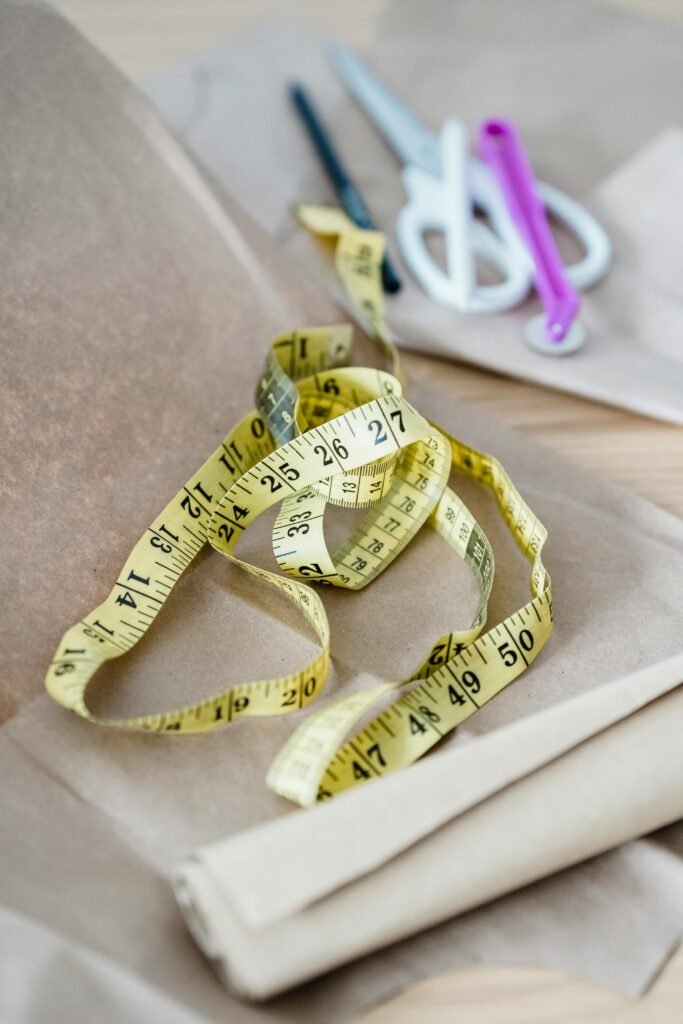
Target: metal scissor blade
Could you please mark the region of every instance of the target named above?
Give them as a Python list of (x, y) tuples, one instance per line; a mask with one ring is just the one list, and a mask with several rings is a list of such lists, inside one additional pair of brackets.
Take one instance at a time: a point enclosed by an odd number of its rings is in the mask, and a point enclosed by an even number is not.
[(340, 44), (332, 43), (327, 48), (331, 62), (355, 98), (373, 120), (385, 139), (405, 165), (415, 165), (438, 178), (440, 172), (439, 144), (437, 135), (431, 131), (364, 67), (362, 63)]

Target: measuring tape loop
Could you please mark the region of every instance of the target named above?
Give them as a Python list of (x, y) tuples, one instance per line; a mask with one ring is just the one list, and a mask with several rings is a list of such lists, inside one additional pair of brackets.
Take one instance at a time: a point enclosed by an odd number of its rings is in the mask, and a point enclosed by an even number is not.
[[(380, 266), (384, 245), (381, 235), (356, 229), (339, 211), (305, 207), (299, 215), (316, 232), (337, 237), (335, 260), (345, 286), (387, 355), (395, 373), (349, 366), (352, 330), (346, 325), (310, 328), (277, 337), (269, 351), (256, 390), (256, 410), (243, 417), (191, 479), (179, 491), (140, 538), (104, 602), (65, 633), (47, 673), (46, 687), (56, 701), (95, 724), (157, 732), (194, 733), (218, 728), (244, 717), (286, 714), (306, 707), (322, 693), (330, 667), (330, 630), (318, 583), (356, 590), (368, 585), (397, 558), (421, 528), (427, 524), (472, 571), (479, 588), (479, 601), (470, 625), (438, 637), (410, 678), (353, 693), (311, 714), (292, 735), (272, 763), (267, 782), (275, 791), (303, 805), (327, 799), (353, 785), (412, 763), (524, 671), (540, 652), (552, 630), (551, 582), (540, 558), (547, 533), (497, 460), (462, 443), (425, 418), (404, 397), (397, 350), (388, 338), (380, 282)], [(181, 575), (206, 543), (291, 602), (316, 632), (320, 652), (299, 671), (272, 678), (228, 685), (216, 695), (178, 709), (123, 719), (105, 719), (90, 713), (85, 700), (87, 685), (100, 666), (128, 652), (149, 629)], [(507, 528), (531, 564), (531, 601), (485, 633), (487, 608), (494, 577), (494, 554), (482, 528), (448, 483), (453, 468), (491, 490)], [(235, 554), (242, 536), (261, 514), (279, 504), (272, 530), (273, 549), (281, 574), (250, 564)], [(366, 510), (345, 541), (330, 554), (324, 536), (324, 519), (327, 505)], [(400, 696), (363, 725), (363, 720), (398, 690)]]
[[(269, 787), (303, 806), (328, 798), (364, 780), (410, 765), (528, 668), (553, 631), (550, 580), (540, 557), (547, 534), (497, 460), (447, 436), (454, 466), (492, 491), (507, 528), (531, 564), (530, 588), (533, 600), (481, 636), (494, 573), (493, 555), (484, 533), (461, 501), (447, 488), (429, 522), (466, 562), (480, 583), (480, 601), (471, 629), (441, 636), (417, 671), (403, 682), (382, 685), (312, 714), (293, 734), (274, 760), (268, 775)], [(361, 717), (392, 689), (408, 690), (346, 743), (342, 742)]]

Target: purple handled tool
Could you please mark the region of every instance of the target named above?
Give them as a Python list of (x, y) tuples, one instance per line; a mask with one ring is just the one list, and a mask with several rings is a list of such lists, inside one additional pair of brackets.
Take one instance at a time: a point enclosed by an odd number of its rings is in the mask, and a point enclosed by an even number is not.
[(511, 216), (520, 233), (534, 265), (534, 283), (546, 313), (531, 319), (527, 326), (527, 340), (533, 348), (546, 354), (560, 355), (576, 351), (585, 342), (585, 330), (576, 318), (580, 304), (579, 297), (569, 281), (549, 225), (533, 172), (523, 147), (519, 133), (513, 122), (503, 119), (489, 119), (480, 128), (478, 143), (480, 154), (490, 168), (499, 184)]

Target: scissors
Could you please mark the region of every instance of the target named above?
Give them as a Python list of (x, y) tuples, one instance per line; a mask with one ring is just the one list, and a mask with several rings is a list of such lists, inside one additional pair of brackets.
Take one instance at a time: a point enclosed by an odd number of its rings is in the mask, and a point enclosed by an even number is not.
[[(330, 44), (330, 60), (353, 96), (359, 102), (404, 165), (402, 176), (408, 198), (397, 219), (398, 243), (408, 266), (425, 292), (438, 303), (469, 313), (495, 313), (518, 305), (527, 295), (534, 281), (535, 263), (511, 215), (499, 182), (487, 163), (470, 154), (465, 125), (458, 119), (448, 119), (439, 135), (432, 132), (384, 86), (351, 53), (339, 44)], [(577, 239), (585, 253), (582, 259), (563, 268), (569, 283), (578, 290), (592, 287), (606, 274), (611, 258), (611, 243), (599, 223), (573, 199), (546, 183), (535, 182), (543, 207)], [(447, 269), (443, 270), (428, 250), (424, 235), (431, 230), (444, 233)], [(477, 259), (494, 266), (502, 280), (489, 286), (477, 281)], [(475, 209), (486, 217), (486, 223), (474, 216)]]

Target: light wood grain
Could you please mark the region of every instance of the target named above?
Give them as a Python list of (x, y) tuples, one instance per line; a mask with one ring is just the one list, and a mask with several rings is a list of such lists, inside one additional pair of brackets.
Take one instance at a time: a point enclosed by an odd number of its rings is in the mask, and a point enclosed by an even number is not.
[[(411, 379), (449, 389), (454, 401), (476, 402), (501, 419), (588, 468), (597, 471), (683, 517), (683, 430), (675, 427), (461, 365), (407, 355), (406, 366)], [(455, 971), (411, 988), (393, 1001), (365, 1016), (360, 1024), (483, 1024), (676, 1024), (683, 1022), (683, 953), (681, 949), (646, 996), (635, 1001), (576, 978), (556, 972), (517, 968), (492, 968)], [(288, 0), (104, 0), (55, 0), (56, 6), (126, 73), (137, 78), (183, 57), (215, 45), (237, 31), (278, 14), (300, 15), (326, 34), (360, 46), (373, 38), (386, 0)], [(683, 24), (683, 0), (607, 0), (613, 5)]]
[(295, 0), (288, 2), (273, 0), (114, 0), (56, 0), (55, 5), (125, 72), (133, 78), (150, 73), (180, 58), (215, 46), (234, 33), (279, 15), (293, 15), (305, 20), (327, 36), (342, 39), (350, 44), (362, 45), (374, 36), (386, 0), (340, 0), (336, 3), (319, 0)]
[(680, 1024), (683, 1019), (683, 949), (679, 949), (648, 992), (641, 998), (634, 1000), (576, 977), (554, 971), (519, 968), (485, 968), (461, 970), (433, 978), (403, 993), (397, 998), (365, 1016), (359, 1024), (454, 1024), (603, 1024)]

